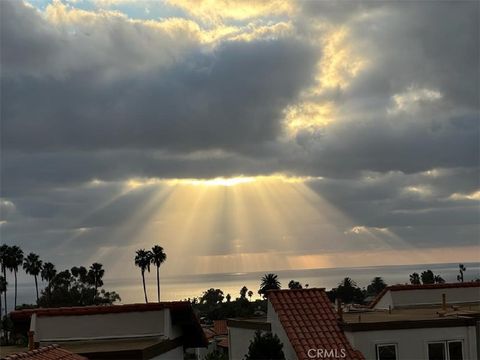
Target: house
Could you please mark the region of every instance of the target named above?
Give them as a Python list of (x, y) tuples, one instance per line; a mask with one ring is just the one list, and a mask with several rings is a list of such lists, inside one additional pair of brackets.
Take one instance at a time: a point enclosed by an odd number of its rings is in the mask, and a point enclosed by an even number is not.
[(232, 319), (228, 321), (230, 349), (230, 359), (234, 360), (241, 359), (248, 353), (248, 347), (255, 331), (270, 331), (278, 336), (283, 345), (283, 349), (286, 359), (331, 359), (340, 358), (352, 360), (359, 360), (364, 359), (363, 355), (352, 347), (340, 326), (339, 318), (327, 296), (324, 289), (312, 288), (308, 289), (288, 290), (273, 290), (268, 292), (267, 318), (262, 320), (246, 319)]
[(160, 303), (58, 308), (19, 310), (11, 313), (11, 317), (17, 331), (29, 332), (29, 345), (36, 348), (53, 344), (60, 344), (62, 348), (86, 357), (90, 360), (112, 358), (119, 360), (126, 359), (132, 360), (139, 359), (183, 359), (185, 349), (203, 347), (207, 346), (207, 340), (190, 304), (186, 302), (164, 302)]
[(37, 349), (29, 351), (18, 353), (6, 355), (4, 358), (2, 354), (2, 360), (18, 360), (22, 359), (27, 360), (88, 360), (87, 358), (76, 354), (61, 348), (57, 345), (49, 345), (51, 346), (44, 347)]
[(237, 319), (229, 319), (227, 323), (229, 334), (229, 358), (233, 360), (242, 359), (248, 352), (248, 347), (256, 331), (271, 332), (280, 337), (286, 359), (351, 359), (386, 360), (471, 360), (480, 359), (480, 283), (464, 283), (424, 285), (397, 285), (388, 287), (378, 295), (369, 307), (350, 307), (338, 306), (336, 311), (323, 289), (276, 290), (268, 292), (268, 310), (266, 318)]
[(369, 306), (374, 309), (383, 309), (423, 305), (437, 305), (442, 303), (442, 295), (444, 294), (448, 300), (449, 304), (463, 303), (475, 303), (479, 301), (480, 297), (480, 282), (466, 282), (464, 283), (452, 283), (436, 284), (414, 285), (395, 285), (386, 287), (373, 301)]
[(479, 332), (480, 326), (480, 283), (462, 283), (422, 285), (397, 285), (388, 287), (382, 291), (367, 309), (346, 312), (343, 314), (342, 329), (352, 345), (363, 353), (367, 359), (388, 360), (412, 359), (459, 360), (478, 359), (480, 342)]

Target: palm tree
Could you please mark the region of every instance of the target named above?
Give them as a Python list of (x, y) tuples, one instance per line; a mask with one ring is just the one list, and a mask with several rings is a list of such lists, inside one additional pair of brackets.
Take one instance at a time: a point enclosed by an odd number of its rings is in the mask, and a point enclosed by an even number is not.
[[(7, 283), (6, 279), (2, 276), (0, 276), (0, 317), (1, 319), (1, 314), (2, 302), (1, 295), (6, 292), (8, 283)], [(5, 312), (6, 314), (6, 311)]]
[(410, 275), (410, 283), (414, 285), (419, 285), (420, 283), (420, 275), (417, 273), (415, 272)]
[(253, 291), (249, 290), (248, 293), (248, 297), (250, 298), (250, 302), (251, 300), (253, 295)]
[(161, 265), (161, 264), (165, 262), (167, 258), (167, 256), (164, 251), (163, 247), (156, 245), (152, 248), (151, 253), (152, 255), (151, 259), (153, 265), (154, 264), (156, 267), (157, 290), (157, 294), (158, 302), (160, 302), (160, 292), (159, 273), (159, 269)]
[(261, 281), (260, 290), (257, 292), (265, 297), (266, 297), (267, 291), (270, 290), (274, 290), (279, 289), (281, 288), (281, 284), (278, 279), (278, 276), (275, 274), (269, 273), (271, 274), (266, 274), (262, 277)]
[(18, 269), (23, 263), (23, 257), (24, 259), (23, 250), (19, 247), (15, 245), (10, 247), (9, 252), (9, 267), (10, 271), (13, 271), (14, 275), (15, 286), (14, 289), (14, 309), (16, 309), (17, 301), (17, 277)]
[(105, 271), (102, 267), (102, 264), (98, 263), (93, 263), (90, 267), (89, 271), (87, 276), (88, 276), (89, 281), (94, 287), (94, 291), (93, 300), (94, 304), (96, 299), (98, 287), (104, 286), (103, 285), (103, 281), (102, 279), (104, 275)]
[(44, 264), (40, 274), (42, 280), (47, 281), (47, 294), (48, 302), (50, 302), (51, 290), (51, 283), (52, 281), (55, 277), (57, 272), (55, 268), (54, 264), (53, 264), (49, 262), (44, 263)]
[[(8, 267), (9, 261), (8, 255), (9, 253), (9, 246), (5, 244), (1, 246), (0, 247), (0, 254), (1, 270), (3, 274), (3, 277), (6, 283), (7, 276), (6, 278), (6, 271)], [(7, 308), (7, 288), (5, 288), (4, 295), (5, 316), (7, 316), (8, 311)], [(0, 312), (0, 316), (1, 318), (1, 314)]]
[(27, 274), (34, 276), (35, 282), (36, 293), (37, 305), (39, 300), (38, 285), (37, 277), (40, 273), (42, 269), (43, 262), (40, 260), (38, 255), (33, 253), (30, 253), (25, 259), (23, 264), (23, 268)]
[(150, 265), (152, 260), (152, 253), (149, 251), (144, 250), (146, 249), (141, 249), (136, 251), (136, 255), (134, 261), (135, 261), (135, 265), (139, 267), (141, 270), (142, 279), (145, 299), (146, 303), (148, 303), (145, 280), (145, 271), (146, 269), (149, 273), (150, 271)]

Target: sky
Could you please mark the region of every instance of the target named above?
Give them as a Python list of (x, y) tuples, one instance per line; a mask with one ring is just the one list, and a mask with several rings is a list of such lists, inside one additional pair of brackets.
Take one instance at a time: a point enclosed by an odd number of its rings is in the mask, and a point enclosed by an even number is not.
[(1, 0), (1, 170), (0, 233), (2, 243), (16, 244), (63, 268), (101, 262), (110, 278), (138, 277), (133, 261), (135, 250), (161, 244), (169, 257), (161, 271), (167, 275), (258, 271), (395, 264), (478, 261), (480, 257), (479, 110), (479, 1), (313, 1), (179, 0), (153, 1), (113, 0), (32, 0), (28, 2)]

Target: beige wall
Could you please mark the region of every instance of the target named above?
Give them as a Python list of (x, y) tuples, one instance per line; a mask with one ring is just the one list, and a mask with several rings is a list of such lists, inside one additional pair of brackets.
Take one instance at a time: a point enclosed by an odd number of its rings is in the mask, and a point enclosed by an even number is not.
[(456, 340), (463, 340), (463, 344), (464, 360), (470, 360), (477, 359), (475, 326), (468, 327), (432, 328), (392, 330), (354, 332), (346, 332), (347, 337), (354, 348), (360, 350), (365, 356), (367, 360), (376, 359), (376, 344), (381, 344), (392, 343), (397, 344), (398, 360), (427, 360), (427, 343), (435, 341)]
[(256, 330), (252, 329), (238, 328), (228, 326), (229, 346), (229, 360), (242, 360), (247, 353), (250, 343), (253, 339)]
[(35, 333), (35, 341), (55, 340), (59, 341), (68, 339), (122, 337), (137, 336), (160, 335), (164, 335), (169, 338), (177, 337), (180, 333), (179, 329), (171, 329), (169, 309), (159, 311), (137, 312), (74, 316), (67, 316), (37, 317), (32, 323)]

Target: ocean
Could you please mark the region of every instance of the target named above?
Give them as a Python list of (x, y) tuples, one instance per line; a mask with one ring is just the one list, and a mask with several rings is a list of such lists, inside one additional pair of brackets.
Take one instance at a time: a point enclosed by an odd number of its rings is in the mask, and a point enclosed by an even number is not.
[[(289, 280), (300, 281), (303, 285), (308, 284), (310, 288), (315, 287), (330, 289), (337, 286), (344, 277), (350, 277), (361, 287), (366, 287), (374, 276), (381, 276), (388, 285), (409, 283), (409, 274), (416, 272), (420, 273), (426, 269), (430, 269), (441, 276), (448, 282), (457, 282), (458, 263), (448, 263), (446, 264), (427, 264), (340, 268), (331, 268), (300, 270), (292, 270), (274, 271), (278, 276), (283, 288), (287, 288)], [(267, 272), (250, 272), (248, 273), (235, 273), (188, 275), (169, 277), (161, 277), (161, 299), (165, 301), (182, 300), (201, 296), (204, 291), (210, 288), (217, 288), (222, 290), (225, 295), (229, 293), (233, 299), (239, 296), (240, 289), (244, 286), (253, 291), (253, 299), (258, 298), (258, 291), (261, 277)], [(137, 279), (105, 279), (104, 289), (113, 290), (120, 294), (122, 299), (121, 303), (131, 303), (144, 302), (143, 288), (139, 271)], [(31, 282), (18, 284), (18, 304), (34, 302), (35, 296), (33, 278)], [(466, 263), (465, 282), (480, 278), (480, 262)], [(147, 285), (149, 301), (157, 301), (155, 272), (153, 271), (147, 275)], [(13, 276), (9, 277), (8, 304), (10, 310), (13, 303)]]

